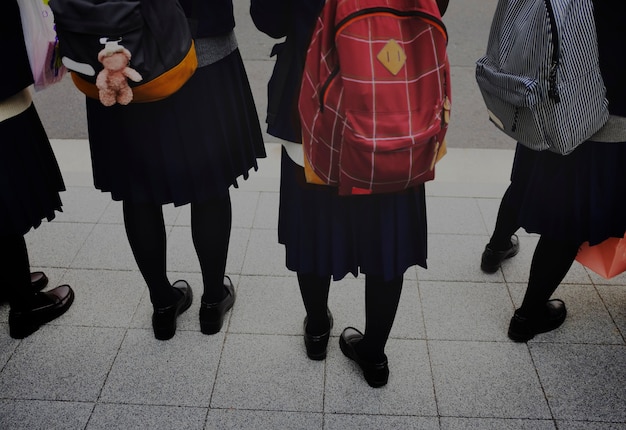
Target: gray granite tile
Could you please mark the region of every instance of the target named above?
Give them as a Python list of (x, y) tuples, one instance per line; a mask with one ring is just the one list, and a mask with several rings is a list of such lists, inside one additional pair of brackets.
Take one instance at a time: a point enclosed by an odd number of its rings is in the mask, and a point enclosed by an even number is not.
[(19, 347), (13, 355), (0, 375), (0, 391), (6, 398), (19, 399), (60, 400), (94, 402), (98, 397), (122, 340), (124, 331), (120, 329), (83, 327), (54, 327), (47, 325), (21, 342)]
[(252, 430), (259, 429), (310, 430), (323, 428), (323, 417), (322, 413), (261, 411), (229, 409), (211, 409), (208, 415), (205, 430), (243, 430), (248, 429)]
[(97, 224), (87, 238), (79, 253), (69, 267), (77, 269), (102, 269), (125, 270), (136, 270), (137, 266), (131, 251), (123, 224)]
[(404, 278), (405, 282), (410, 281), (415, 281), (418, 279), (418, 275), (417, 271), (419, 266), (415, 265), (415, 266), (410, 267), (406, 270), (404, 274)]
[(322, 412), (324, 393), (324, 363), (307, 359), (303, 350), (301, 336), (292, 336), (229, 334), (226, 339), (211, 403), (211, 408), (230, 409), (247, 409), (273, 411)]
[(502, 273), (488, 274), (483, 273), (480, 268), (480, 257), (485, 245), (485, 236), (442, 234), (429, 234), (428, 241), (429, 245), (428, 254), (428, 269), (418, 268), (418, 276), (420, 280), (462, 281), (471, 282), (503, 282)]
[[(232, 228), (231, 232), (229, 248), (227, 260), (226, 271), (227, 274), (239, 274), (243, 273), (244, 264), (248, 251), (251, 232), (253, 230), (240, 228)], [(253, 250), (253, 252), (264, 252), (261, 250)]]
[(486, 244), (493, 232), (497, 218), (497, 215), (501, 201), (501, 197), (497, 198), (477, 198), (476, 202), (479, 208), (482, 218), (485, 227), (488, 235)]
[(485, 227), (479, 208), (475, 199), (471, 198), (462, 198), (440, 197), (431, 196), (427, 198), (428, 233), (458, 234), (473, 235), (483, 235), (490, 233)]
[(176, 206), (173, 204), (167, 204), (162, 206), (164, 220), (165, 226), (171, 226), (175, 225), (181, 219), (185, 220), (187, 215), (189, 212), (184, 211), (185, 208), (189, 208), (189, 204), (181, 206)]
[[(258, 30), (256, 28), (252, 22), (249, 11), (249, 2), (234, 1), (233, 4), (237, 25), (235, 28), (243, 58), (247, 60), (254, 59), (270, 59), (269, 55), (271, 51), (272, 46), (276, 41)], [(263, 82), (267, 82), (265, 79)]]
[[(556, 330), (536, 336), (531, 342), (557, 342), (603, 344), (625, 344), (609, 312), (593, 286), (583, 285), (572, 285), (562, 284), (555, 292), (552, 297), (562, 299), (566, 304), (568, 315), (563, 325)], [(517, 308), (521, 305), (526, 286), (518, 284), (513, 284), (509, 286)]]
[[(168, 264), (168, 270), (173, 271), (188, 272), (200, 272), (200, 264), (193, 244), (190, 227), (176, 226), (172, 230), (168, 238), (167, 250)], [(236, 274), (240, 274), (250, 231), (249, 229), (233, 228), (231, 231), (226, 270), (227, 273)]]
[[(620, 274), (612, 278), (608, 279), (601, 276), (589, 269), (585, 267), (584, 269), (589, 275), (592, 281), (596, 285), (626, 285), (626, 272)], [(573, 263), (580, 266), (578, 262)]]
[[(426, 339), (426, 332), (420, 294), (417, 282), (409, 279), (405, 278), (398, 308), (390, 335), (391, 338), (414, 339)], [(338, 330), (339, 334), (342, 330)]]
[(41, 267), (61, 267), (65, 268), (69, 267), (76, 258), (81, 258), (83, 251), (82, 246), (87, 240), (94, 228), (94, 224), (68, 223), (52, 222), (48, 223), (44, 222), (39, 228), (32, 230), (25, 235), (25, 239), (31, 264)]
[(4, 430), (33, 430), (37, 429), (56, 430), (83, 430), (89, 419), (93, 407), (93, 403), (27, 400), (0, 400), (0, 427)]
[[(334, 321), (334, 325), (331, 332), (332, 336), (338, 336), (347, 325), (363, 329), (365, 322), (365, 299), (364, 278), (363, 274), (356, 278), (351, 275), (346, 276), (343, 280), (331, 282), (329, 294), (329, 308), (333, 315)], [(304, 314), (300, 317), (303, 318)]]
[(483, 430), (556, 430), (557, 428), (552, 420), (508, 419), (472, 418), (457, 418), (441, 417), (441, 430), (474, 430), (478, 429)]
[(559, 344), (545, 344), (537, 343), (530, 345), (531, 353), (554, 417), (559, 420), (598, 421), (626, 423), (626, 346)]
[(389, 362), (390, 374), (388, 384), (383, 387), (375, 389), (370, 387), (365, 380), (360, 369), (356, 363), (343, 356), (335, 339), (329, 346), (329, 355), (327, 359), (326, 382), (324, 409), (326, 413), (387, 415), (401, 415), (436, 416), (437, 412), (427, 349), (425, 341), (389, 339), (385, 351)]
[(0, 372), (4, 367), (7, 362), (15, 351), (20, 342), (19, 340), (14, 339), (9, 336), (8, 315), (8, 306), (5, 305), (0, 307), (1, 310), (7, 310), (6, 314), (3, 311), (0, 321)]
[(164, 405), (198, 407), (208, 407), (213, 383), (219, 362), (224, 335), (205, 336), (198, 332), (180, 331), (171, 339), (167, 341), (156, 340), (151, 329), (147, 330), (129, 329), (109, 374), (99, 400), (108, 403), (129, 403), (147, 405)]
[(558, 429), (577, 430), (622, 430), (626, 427), (626, 423), (622, 422), (617, 422), (613, 423), (605, 422), (578, 421), (577, 421), (557, 421)]
[(66, 192), (61, 193), (61, 197), (63, 205), (63, 212), (58, 214), (54, 221), (62, 222), (95, 223), (101, 219), (111, 201), (109, 196), (100, 192), (91, 187), (68, 187)]
[(67, 272), (63, 278), (64, 283), (71, 285), (75, 292), (75, 299), (71, 309), (59, 320), (55, 320), (52, 324), (60, 323), (70, 325), (97, 327), (128, 327), (137, 309), (141, 298), (147, 290), (144, 280), (138, 271), (84, 270), (75, 269)]
[[(99, 221), (99, 223), (106, 224), (123, 224), (123, 205), (121, 201), (115, 201), (111, 200)], [(102, 196), (106, 196), (110, 198), (110, 194), (104, 192)]]
[(191, 230), (189, 226), (175, 226), (169, 234), (167, 242), (167, 264), (168, 270), (184, 272), (200, 272), (200, 266), (199, 261), (192, 239)]
[(111, 430), (116, 429), (125, 430), (129, 429), (138, 430), (169, 430), (174, 429), (203, 430), (207, 408), (198, 408), (175, 406), (162, 406), (111, 404), (97, 404), (85, 430)]
[(232, 226), (242, 228), (252, 228), (259, 200), (260, 192), (239, 190), (234, 190), (231, 192), (232, 216)]
[(623, 285), (617, 286), (597, 286), (596, 288), (616, 325), (623, 339), (626, 339), (626, 289)]
[(255, 215), (253, 227), (255, 228), (276, 230), (278, 225), (279, 196), (279, 192), (261, 192), (257, 209)]
[(253, 229), (250, 234), (249, 242), (246, 251), (245, 258), (242, 270), (242, 274), (250, 275), (279, 276), (289, 276), (290, 272), (285, 265), (285, 251), (284, 246), (278, 243), (278, 234), (276, 229)]
[(487, 418), (504, 418), (549, 419), (551, 415), (527, 347), (523, 344), (487, 342), (429, 341), (429, 348), (439, 412), (443, 416)]
[[(335, 323), (331, 334), (338, 337), (345, 327), (352, 326), (363, 330), (365, 325), (365, 278), (363, 274), (356, 278), (350, 275), (340, 281), (331, 283), (329, 298), (329, 306), (333, 314)], [(405, 279), (398, 308), (390, 336), (394, 338), (415, 339), (425, 339), (425, 331), (416, 280)]]
[(439, 430), (438, 418), (434, 417), (396, 416), (361, 415), (339, 414), (325, 414), (324, 430), (343, 430), (347, 429), (356, 430), (387, 429), (418, 430)]
[(420, 291), (428, 339), (501, 341), (508, 339), (506, 334), (510, 318), (514, 310), (508, 291), (503, 284), (459, 282), (437, 282), (421, 281), (420, 286)]
[(242, 276), (238, 288), (237, 302), (233, 310), (229, 331), (234, 333), (302, 335), (302, 323), (305, 313), (296, 277), (246, 276)]

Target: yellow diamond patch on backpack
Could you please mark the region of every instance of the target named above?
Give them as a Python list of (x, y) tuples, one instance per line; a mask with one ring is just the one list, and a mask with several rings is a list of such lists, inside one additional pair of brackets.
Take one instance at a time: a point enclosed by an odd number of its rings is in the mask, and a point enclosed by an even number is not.
[(406, 62), (407, 57), (403, 49), (394, 39), (390, 39), (389, 41), (378, 54), (377, 58), (387, 70), (388, 70), (394, 75), (398, 74)]

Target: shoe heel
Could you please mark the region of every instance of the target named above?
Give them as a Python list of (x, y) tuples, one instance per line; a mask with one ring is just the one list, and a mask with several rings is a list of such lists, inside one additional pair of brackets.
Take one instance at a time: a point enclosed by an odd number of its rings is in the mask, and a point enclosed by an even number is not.
[(215, 321), (204, 320), (200, 320), (201, 331), (203, 334), (210, 335), (218, 333), (222, 329), (223, 323), (223, 317)]
[(31, 323), (24, 321), (18, 321), (19, 322), (14, 322), (9, 325), (9, 333), (11, 338), (16, 339), (23, 339), (29, 336), (35, 332), (40, 328), (40, 325), (35, 323)]
[(175, 334), (176, 332), (176, 327), (155, 327), (157, 326), (153, 327), (154, 331), (154, 335), (157, 340), (168, 340), (172, 338)]

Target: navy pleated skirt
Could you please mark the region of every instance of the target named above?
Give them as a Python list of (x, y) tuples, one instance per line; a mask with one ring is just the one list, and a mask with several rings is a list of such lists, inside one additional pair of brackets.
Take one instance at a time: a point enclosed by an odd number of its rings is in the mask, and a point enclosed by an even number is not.
[(98, 100), (87, 99), (87, 113), (90, 146), (95, 187), (105, 192), (110, 192), (114, 200), (126, 200), (140, 203), (173, 204), (178, 205), (202, 201), (227, 194), (230, 186), (237, 186), (237, 177), (247, 178), (250, 169), (257, 169), (257, 159), (265, 157), (265, 150), (257, 112), (239, 50), (235, 51), (214, 64), (199, 68), (188, 82), (175, 94), (161, 101), (104, 107)]
[(61, 173), (47, 136), (33, 104), (27, 110), (16, 116), (0, 122), (0, 213), (0, 235), (23, 235), (33, 228), (37, 228), (44, 218), (50, 221), (55, 218), (55, 211), (61, 211), (62, 204), (59, 193), (65, 190)]
[(427, 234), (425, 193), (423, 185), (404, 193), (348, 196), (338, 196), (336, 188), (326, 186), (306, 184), (302, 167), (293, 162), (283, 149), (282, 154), (279, 217), (278, 230), (279, 242), (286, 247), (286, 265), (289, 270), (301, 273), (332, 277), (338, 281), (349, 273), (382, 276), (387, 280), (400, 276), (410, 267), (416, 265), (426, 268), (427, 246)]
[(508, 200), (518, 208), (518, 221), (520, 226), (530, 233), (537, 233), (552, 239), (577, 243), (589, 241), (592, 246), (610, 237), (623, 237), (626, 227), (626, 143), (603, 143), (588, 141), (581, 145), (568, 155), (564, 156), (546, 151), (537, 152), (518, 144), (513, 165)]

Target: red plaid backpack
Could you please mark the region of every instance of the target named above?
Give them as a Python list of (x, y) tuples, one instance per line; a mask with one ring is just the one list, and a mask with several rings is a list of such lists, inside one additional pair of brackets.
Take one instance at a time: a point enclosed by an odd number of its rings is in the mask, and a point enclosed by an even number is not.
[(447, 130), (451, 98), (450, 69), (447, 54), (447, 33), (435, 0), (327, 0), (317, 21), (307, 53), (299, 100), (299, 106), (307, 182), (338, 186), (340, 195), (397, 192), (434, 179), (434, 164), (445, 152), (444, 137)]

